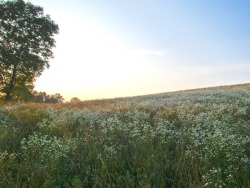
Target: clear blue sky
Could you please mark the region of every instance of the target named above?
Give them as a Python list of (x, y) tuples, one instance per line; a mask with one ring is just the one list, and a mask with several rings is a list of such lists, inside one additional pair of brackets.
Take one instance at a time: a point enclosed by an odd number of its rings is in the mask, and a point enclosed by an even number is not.
[(51, 62), (51, 68), (45, 71), (43, 75), (36, 81), (36, 89), (51, 93), (60, 92), (67, 100), (74, 96), (84, 99), (104, 98), (139, 95), (192, 88), (243, 83), (250, 82), (250, 1), (246, 0), (138, 0), (52, 0), (30, 0), (34, 4), (41, 5), (44, 9), (60, 27), (60, 34), (56, 37), (57, 45), (54, 51), (55, 58)]

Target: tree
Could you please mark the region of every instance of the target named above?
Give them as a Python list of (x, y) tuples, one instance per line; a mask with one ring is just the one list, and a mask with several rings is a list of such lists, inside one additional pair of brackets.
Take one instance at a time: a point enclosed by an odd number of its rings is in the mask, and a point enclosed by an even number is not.
[(34, 102), (41, 103), (45, 103), (46, 100), (47, 102), (49, 95), (45, 92), (41, 92), (33, 91), (33, 98)]
[(70, 103), (76, 104), (81, 102), (81, 100), (79, 98), (75, 97), (74, 97), (70, 99)]
[(53, 57), (52, 47), (55, 47), (55, 42), (54, 35), (59, 33), (59, 26), (51, 19), (49, 15), (45, 15), (42, 7), (33, 5), (29, 2), (24, 2), (23, 0), (5, 1), (0, 1), (0, 93), (4, 94), (6, 100), (10, 100), (14, 95), (13, 91), (18, 90), (18, 88), (31, 91), (33, 87), (33, 83), (38, 76), (40, 76), (45, 68), (49, 68), (49, 64), (48, 60)]
[(53, 95), (49, 95), (45, 92), (41, 92), (33, 91), (32, 95), (33, 97), (33, 101), (39, 103), (63, 103), (64, 99), (62, 95), (61, 97), (61, 94), (57, 93)]
[(48, 100), (45, 102), (50, 103), (63, 103), (64, 99), (59, 93), (57, 93), (53, 95), (50, 95)]

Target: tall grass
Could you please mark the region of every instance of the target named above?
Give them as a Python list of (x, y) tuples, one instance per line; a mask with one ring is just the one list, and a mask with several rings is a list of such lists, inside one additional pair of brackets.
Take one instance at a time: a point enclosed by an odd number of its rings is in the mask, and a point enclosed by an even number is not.
[(245, 87), (219, 88), (177, 93), (171, 93), (152, 96), (145, 96), (132, 98), (100, 101), (100, 105), (95, 100), (94, 107), (90, 103), (81, 104), (81, 110), (79, 106), (39, 106), (28, 104), (4, 105), (0, 108), (0, 187), (148, 187), (250, 187), (250, 90), (247, 84)]

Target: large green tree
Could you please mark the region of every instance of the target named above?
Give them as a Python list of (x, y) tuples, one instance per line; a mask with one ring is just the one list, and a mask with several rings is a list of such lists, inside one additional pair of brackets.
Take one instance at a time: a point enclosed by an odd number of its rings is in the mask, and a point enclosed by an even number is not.
[(0, 95), (3, 94), (6, 100), (10, 100), (19, 88), (29, 91), (33, 89), (33, 84), (36, 78), (42, 73), (44, 69), (49, 67), (49, 59), (53, 57), (52, 47), (55, 47), (55, 42), (54, 35), (59, 33), (59, 26), (51, 19), (49, 15), (45, 15), (42, 7), (34, 5), (29, 2), (24, 2), (23, 0), (3, 1), (0, 0)]

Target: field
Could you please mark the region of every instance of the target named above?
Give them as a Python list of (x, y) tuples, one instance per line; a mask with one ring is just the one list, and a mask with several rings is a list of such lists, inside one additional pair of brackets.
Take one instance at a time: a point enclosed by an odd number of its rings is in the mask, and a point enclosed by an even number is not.
[(104, 100), (87, 101), (76, 104), (63, 104), (51, 105), (14, 103), (6, 104), (2, 103), (0, 109), (0, 187), (100, 187), (170, 187), (245, 187), (250, 188), (250, 84), (236, 85), (192, 90), (135, 97)]

